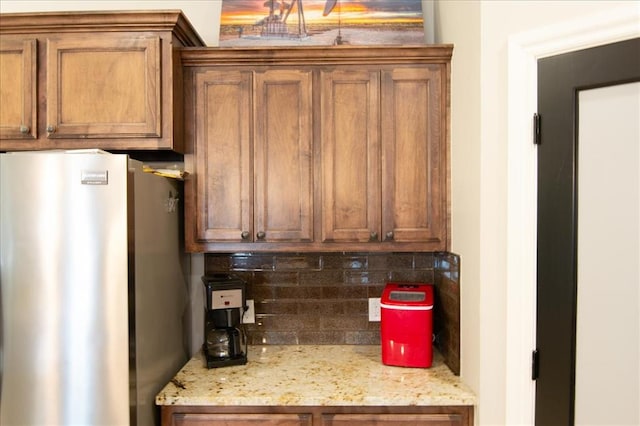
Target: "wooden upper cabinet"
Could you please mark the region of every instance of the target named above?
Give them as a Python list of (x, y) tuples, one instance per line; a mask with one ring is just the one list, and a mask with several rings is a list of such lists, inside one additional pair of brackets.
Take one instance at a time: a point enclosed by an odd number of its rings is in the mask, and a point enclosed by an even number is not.
[(443, 82), (444, 70), (441, 65), (418, 65), (412, 66), (374, 68), (367, 70), (338, 70), (322, 72), (321, 108), (323, 213), (322, 241), (347, 243), (382, 242), (387, 246), (398, 244), (410, 244), (417, 249), (440, 250), (448, 245), (447, 144), (444, 135), (446, 125)]
[(190, 175), (185, 183), (186, 245), (189, 251), (449, 251), (449, 97), (451, 45), (416, 47), (359, 47), (355, 46), (288, 48), (210, 48), (182, 50), (181, 58), (185, 69), (186, 99), (186, 140), (194, 140), (194, 150), (185, 154), (185, 166)]
[(194, 236), (193, 240), (237, 242), (250, 239), (253, 234), (253, 150), (251, 122), (252, 78), (251, 71), (221, 71), (209, 70), (195, 75), (195, 116), (191, 118), (195, 123), (195, 166), (198, 171), (195, 180), (197, 199), (193, 213), (186, 217), (187, 229), (195, 222), (194, 230), (187, 233), (187, 245), (191, 247), (195, 244), (190, 238)]
[(182, 69), (177, 49), (186, 46), (200, 46), (204, 44), (180, 11), (119, 12), (60, 12), (3, 14), (0, 24), (0, 133), (0, 150), (70, 149), (87, 148), (132, 151), (165, 150), (184, 153), (183, 98)]
[(37, 99), (36, 84), (37, 70), (36, 66), (37, 60), (37, 44), (34, 38), (19, 39), (6, 37), (0, 39), (0, 139), (32, 140), (37, 137)]
[(381, 176), (379, 127), (380, 123), (379, 89), (380, 75), (378, 70), (349, 70), (321, 71), (321, 115), (320, 113), (322, 173), (321, 179), (323, 202), (321, 213), (322, 217), (322, 242), (380, 242), (381, 222)]
[(254, 130), (255, 146), (254, 169), (255, 197), (255, 237), (257, 241), (285, 241), (308, 242), (313, 241), (312, 110), (312, 76), (309, 70), (285, 70), (256, 71), (255, 79)]
[(162, 136), (161, 119), (161, 42), (159, 37), (126, 37), (102, 34), (80, 39), (47, 39), (46, 131), (49, 138), (127, 138), (143, 137), (158, 138)]
[(189, 251), (204, 251), (208, 244), (229, 243), (247, 247), (246, 243), (254, 243), (258, 246), (274, 242), (308, 242), (313, 240), (313, 188), (311, 107), (312, 97), (312, 80), (310, 71), (287, 70), (267, 71), (201, 69), (186, 78), (195, 90), (188, 96), (194, 109), (187, 112), (188, 132), (194, 131), (195, 145), (193, 155), (187, 156), (187, 163), (193, 160), (194, 176), (187, 180), (186, 246)]
[(425, 65), (413, 67), (405, 67), (382, 71), (382, 112), (381, 116), (382, 146), (382, 189), (383, 209), (382, 228), (383, 238), (400, 243), (419, 242), (431, 247), (445, 247), (448, 243), (448, 198), (447, 194), (448, 178), (447, 143), (444, 137), (446, 125), (444, 111), (446, 106), (443, 102), (443, 67), (439, 65)]

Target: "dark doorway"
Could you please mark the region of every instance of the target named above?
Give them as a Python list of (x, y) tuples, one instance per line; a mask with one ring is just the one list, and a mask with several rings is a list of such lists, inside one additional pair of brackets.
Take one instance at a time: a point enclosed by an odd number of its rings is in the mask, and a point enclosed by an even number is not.
[(640, 80), (640, 38), (630, 40), (538, 60), (538, 110), (541, 117), (541, 142), (538, 153), (537, 335), (538, 363), (538, 378), (536, 384), (535, 417), (537, 426), (574, 425), (577, 268), (576, 236), (577, 230), (577, 116), (577, 94), (581, 90), (614, 85)]

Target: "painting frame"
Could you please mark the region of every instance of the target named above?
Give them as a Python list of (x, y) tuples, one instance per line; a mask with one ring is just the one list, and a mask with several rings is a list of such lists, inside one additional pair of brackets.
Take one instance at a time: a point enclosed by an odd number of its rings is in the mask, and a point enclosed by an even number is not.
[(220, 47), (273, 46), (299, 46), (378, 45), (423, 45), (433, 43), (433, 1), (415, 0), (222, 0), (219, 42)]

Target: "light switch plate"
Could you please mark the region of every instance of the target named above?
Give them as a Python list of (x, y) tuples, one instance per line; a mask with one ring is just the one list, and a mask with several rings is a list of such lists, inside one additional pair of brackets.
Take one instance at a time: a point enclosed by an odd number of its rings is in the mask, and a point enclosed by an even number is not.
[(250, 300), (246, 300), (246, 304), (248, 308), (244, 313), (243, 315), (242, 322), (244, 324), (251, 324), (255, 323), (255, 317), (254, 300), (248, 299)]
[(368, 301), (368, 309), (369, 321), (374, 322), (380, 321), (381, 319), (381, 313), (380, 298), (369, 298)]

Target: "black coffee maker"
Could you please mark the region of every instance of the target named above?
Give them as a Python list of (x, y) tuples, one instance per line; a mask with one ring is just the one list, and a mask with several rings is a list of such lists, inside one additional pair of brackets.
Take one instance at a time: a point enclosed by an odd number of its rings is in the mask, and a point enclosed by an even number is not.
[(216, 274), (202, 277), (206, 298), (204, 325), (205, 342), (202, 347), (206, 360), (207, 368), (213, 368), (234, 365), (242, 365), (247, 363), (247, 340), (242, 327), (242, 316), (247, 308), (245, 295), (246, 283), (239, 278), (224, 274)]

